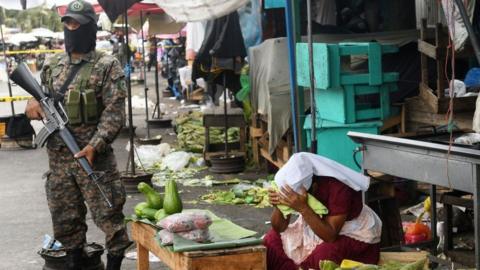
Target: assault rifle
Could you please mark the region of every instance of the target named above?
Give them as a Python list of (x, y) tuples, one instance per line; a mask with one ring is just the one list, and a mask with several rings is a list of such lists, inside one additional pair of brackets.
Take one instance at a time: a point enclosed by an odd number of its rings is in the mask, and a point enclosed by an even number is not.
[[(44, 128), (42, 128), (35, 140), (36, 140), (37, 145), (43, 147), (49, 136), (57, 132), (71, 153), (74, 155), (80, 151), (79, 147), (67, 126), (68, 122), (68, 118), (64, 109), (60, 102), (55, 101), (53, 98), (47, 96), (42, 90), (40, 84), (36, 81), (31, 72), (25, 63), (20, 63), (15, 70), (11, 73), (10, 78), (17, 84), (34, 97), (40, 104), (45, 114), (45, 119), (41, 120), (44, 124)], [(99, 183), (99, 179), (104, 175), (99, 176), (95, 173), (85, 157), (76, 159), (88, 176), (96, 185), (110, 208), (113, 206), (102, 187)]]

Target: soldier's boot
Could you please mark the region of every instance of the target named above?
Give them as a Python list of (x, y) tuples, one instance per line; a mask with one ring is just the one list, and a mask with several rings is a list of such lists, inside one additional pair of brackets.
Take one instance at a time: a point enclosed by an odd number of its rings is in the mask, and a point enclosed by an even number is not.
[(124, 254), (115, 256), (110, 254), (107, 254), (107, 263), (106, 270), (120, 270), (123, 258), (125, 257), (122, 255)]
[(83, 263), (83, 248), (79, 248), (68, 251), (67, 250), (65, 262), (66, 270), (81, 270)]

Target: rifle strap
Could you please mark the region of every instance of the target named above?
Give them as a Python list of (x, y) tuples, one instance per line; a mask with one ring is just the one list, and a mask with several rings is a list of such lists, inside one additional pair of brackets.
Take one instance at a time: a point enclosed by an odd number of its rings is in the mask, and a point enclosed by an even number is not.
[[(76, 89), (81, 93), (84, 89), (88, 89), (88, 86), (90, 78), (94, 69), (95, 65), (104, 54), (104, 53), (99, 51), (95, 51), (95, 58), (93, 62), (87, 62), (85, 68), (83, 68), (80, 72), (80, 80), (77, 84)], [(84, 62), (80, 63), (83, 64)]]
[(82, 61), (81, 63), (74, 65), (73, 66), (70, 71), (66, 80), (62, 86), (60, 87), (59, 92), (62, 96), (65, 94), (68, 88), (68, 87), (76, 75), (83, 65), (84, 65), (85, 61)]

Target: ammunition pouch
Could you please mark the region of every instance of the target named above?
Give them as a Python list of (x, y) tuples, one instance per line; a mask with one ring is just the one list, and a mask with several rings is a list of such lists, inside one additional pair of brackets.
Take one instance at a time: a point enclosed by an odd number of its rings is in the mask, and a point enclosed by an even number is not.
[(67, 92), (66, 96), (65, 107), (66, 113), (69, 120), (69, 123), (73, 125), (78, 125), (82, 123), (82, 106), (81, 97), (82, 93), (76, 89), (71, 89), (71, 90)]
[[(63, 100), (66, 113), (69, 120), (69, 124), (74, 125), (78, 125), (82, 124), (93, 125), (98, 123), (101, 111), (102, 111), (101, 102), (98, 101), (95, 89), (96, 86), (89, 83), (95, 64), (104, 54), (100, 52), (96, 52), (95, 60), (93, 62), (89, 62), (77, 69), (79, 72), (78, 77), (75, 83), (75, 86), (65, 93)], [(62, 86), (62, 88), (67, 88), (71, 81), (69, 77), (66, 82), (68, 82), (67, 85)], [(53, 82), (52, 81), (53, 79), (50, 73), (50, 79), (49, 84), (52, 89)], [(72, 80), (77, 72), (76, 71), (72, 75)], [(60, 94), (62, 93), (62, 89), (60, 89)]]
[(99, 103), (98, 103), (95, 90), (91, 89), (87, 89), (82, 91), (77, 89), (72, 89), (66, 94), (65, 108), (70, 125), (89, 124), (87, 125), (97, 124), (99, 120)]
[(98, 106), (95, 90), (89, 89), (87, 89), (80, 94), (82, 94), (83, 114), (83, 122), (86, 124), (97, 124), (99, 119), (99, 115)]

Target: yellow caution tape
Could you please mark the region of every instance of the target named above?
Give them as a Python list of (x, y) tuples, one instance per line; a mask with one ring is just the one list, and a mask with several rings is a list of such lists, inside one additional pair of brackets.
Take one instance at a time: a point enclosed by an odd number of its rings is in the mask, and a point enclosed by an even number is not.
[(178, 48), (184, 46), (182, 45), (165, 45), (167, 46), (163, 46), (163, 48)]
[(14, 96), (10, 97), (11, 96), (5, 96), (1, 97), (0, 95), (0, 102), (9, 102), (25, 100), (28, 100), (33, 97), (30, 96)]
[[(49, 53), (57, 53), (64, 52), (64, 50), (58, 49), (46, 50), (48, 49), (42, 50), (37, 49), (33, 50), (22, 50), (10, 51), (6, 51), (7, 56), (8, 55), (23, 54), (32, 54)], [(103, 51), (109, 51), (111, 50), (103, 49), (98, 49), (96, 50)], [(1, 57), (1, 53), (0, 55)]]
[(24, 50), (6, 51), (7, 56), (8, 55), (23, 54), (32, 54), (49, 53), (54, 53), (63, 52), (63, 50), (59, 49), (41, 49), (43, 50), (37, 49), (33, 49), (35, 50)]

